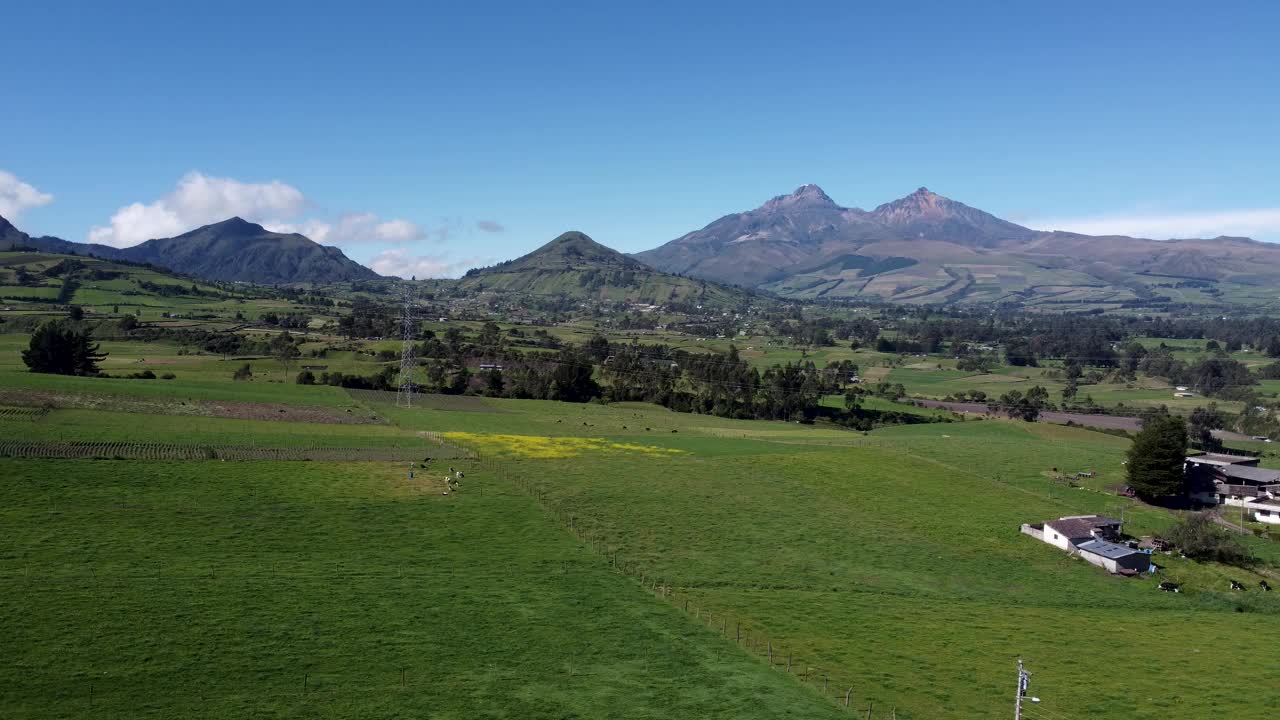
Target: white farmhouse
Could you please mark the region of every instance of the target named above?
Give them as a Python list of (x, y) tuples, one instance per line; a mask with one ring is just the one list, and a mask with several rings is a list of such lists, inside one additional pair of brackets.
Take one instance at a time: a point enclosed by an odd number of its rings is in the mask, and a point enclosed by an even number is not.
[(1147, 571), (1150, 566), (1150, 557), (1148, 553), (1114, 542), (1120, 538), (1121, 521), (1097, 515), (1069, 516), (1042, 523), (1024, 524), (1020, 527), (1022, 532), (1075, 555), (1114, 574), (1130, 575)]

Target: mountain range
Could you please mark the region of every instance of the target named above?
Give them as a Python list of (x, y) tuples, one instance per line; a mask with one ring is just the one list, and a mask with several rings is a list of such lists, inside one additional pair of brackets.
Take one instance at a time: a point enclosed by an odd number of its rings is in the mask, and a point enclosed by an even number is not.
[[(862, 299), (925, 304), (996, 303), (1063, 308), (1141, 307), (1172, 303), (1276, 306), (1280, 281), (1280, 246), (1237, 237), (1165, 240), (1033, 230), (921, 188), (904, 197), (868, 210), (840, 206), (815, 184), (772, 198), (754, 210), (731, 214), (651, 250), (626, 257), (579, 232), (566, 233), (530, 254), (492, 267), (472, 271), (453, 285), (466, 292), (508, 292), (655, 303), (742, 295), (726, 286), (757, 289), (786, 299)], [(276, 233), (236, 217), (171, 238), (155, 239), (127, 248), (69, 242), (55, 237), (30, 237), (0, 217), (0, 250), (19, 248), (147, 263), (205, 279), (262, 283), (321, 283), (376, 279), (382, 276), (346, 257), (339, 248), (323, 246), (299, 234)]]
[(0, 216), (0, 250), (28, 248), (43, 252), (89, 256), (149, 264), (208, 280), (276, 284), (302, 282), (317, 283), (377, 279), (381, 275), (347, 258), (339, 248), (320, 245), (300, 234), (270, 232), (260, 225), (236, 217), (199, 228), (172, 238), (154, 239), (126, 248), (72, 242), (53, 237), (30, 237)]
[(776, 196), (756, 209), (724, 216), (703, 228), (633, 257), (663, 271), (763, 289), (787, 298), (861, 298), (918, 303), (1009, 302), (1026, 305), (1106, 305), (1170, 302), (1273, 302), (1280, 283), (1280, 246), (1234, 237), (1162, 241), (1121, 236), (1096, 236), (1030, 229), (921, 188), (911, 194), (868, 211), (839, 206), (817, 185), (805, 185), (788, 195)]

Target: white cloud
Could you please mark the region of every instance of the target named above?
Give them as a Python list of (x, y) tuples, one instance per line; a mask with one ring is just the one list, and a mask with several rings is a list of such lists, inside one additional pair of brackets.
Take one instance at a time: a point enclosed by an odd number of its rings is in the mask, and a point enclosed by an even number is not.
[(0, 170), (0, 215), (12, 221), (17, 219), (25, 210), (46, 205), (53, 201), (53, 195), (42, 192), (28, 183), (22, 181), (11, 173)]
[(137, 202), (121, 208), (111, 217), (110, 226), (91, 228), (89, 241), (119, 247), (128, 247), (150, 239), (177, 235), (200, 226), (238, 216), (251, 221), (261, 222), (269, 218), (294, 217), (306, 208), (306, 200), (301, 191), (277, 180), (263, 183), (247, 183), (229, 178), (210, 177), (198, 172), (190, 172), (180, 180), (175, 190), (148, 204)]
[(500, 223), (496, 221), (483, 219), (476, 222), (476, 226), (480, 231), (494, 233), (500, 233), (505, 231), (505, 227)]
[(327, 245), (344, 245), (363, 242), (405, 243), (423, 239), (428, 235), (426, 230), (414, 223), (401, 219), (383, 220), (371, 213), (348, 213), (340, 216), (332, 222), (316, 219), (311, 219), (296, 223), (271, 222), (264, 224), (268, 229), (276, 232), (299, 233), (319, 243)]
[(483, 258), (469, 258), (461, 260), (452, 260), (446, 255), (412, 255), (408, 250), (401, 248), (393, 248), (381, 252), (366, 264), (372, 269), (380, 274), (406, 278), (415, 277), (419, 279), (447, 277), (458, 277), (468, 269), (493, 262)]
[(1086, 217), (1033, 220), (1026, 223), (1029, 227), (1047, 230), (1063, 230), (1093, 235), (1126, 235), (1156, 239), (1214, 237), (1222, 235), (1252, 237), (1256, 239), (1280, 239), (1280, 208), (1230, 210), (1195, 213), (1135, 213)]

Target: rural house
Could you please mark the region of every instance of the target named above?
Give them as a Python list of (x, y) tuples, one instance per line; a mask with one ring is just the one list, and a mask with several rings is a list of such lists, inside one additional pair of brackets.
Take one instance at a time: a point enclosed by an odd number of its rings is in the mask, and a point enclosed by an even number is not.
[(1134, 574), (1147, 571), (1150, 566), (1150, 557), (1148, 553), (1114, 542), (1120, 538), (1121, 522), (1115, 519), (1094, 515), (1068, 516), (1042, 523), (1024, 524), (1020, 527), (1022, 532), (1077, 556), (1114, 574)]
[(1280, 471), (1257, 467), (1260, 458), (1209, 453), (1187, 457), (1184, 467), (1189, 494), (1193, 500), (1206, 504), (1238, 507), (1245, 511), (1251, 511), (1254, 519), (1263, 523), (1280, 524)]

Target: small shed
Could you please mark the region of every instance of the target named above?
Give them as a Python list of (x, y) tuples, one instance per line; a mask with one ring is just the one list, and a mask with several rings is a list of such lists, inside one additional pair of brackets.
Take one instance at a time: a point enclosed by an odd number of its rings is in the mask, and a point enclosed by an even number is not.
[(1092, 564), (1106, 569), (1113, 574), (1117, 574), (1124, 570), (1139, 572), (1146, 572), (1150, 566), (1150, 555), (1146, 552), (1103, 540), (1092, 540), (1080, 544), (1076, 546), (1079, 556)]

